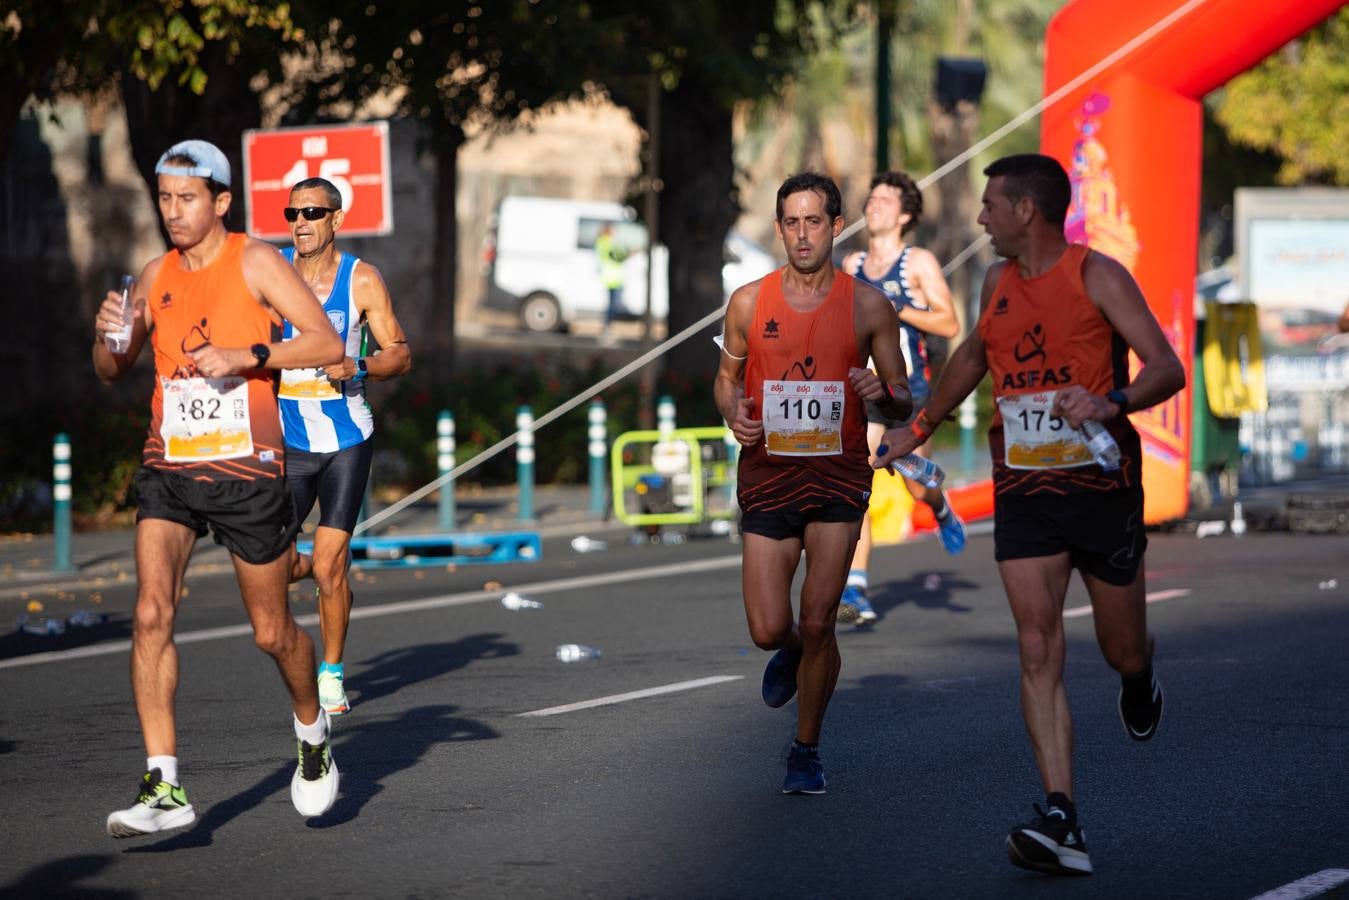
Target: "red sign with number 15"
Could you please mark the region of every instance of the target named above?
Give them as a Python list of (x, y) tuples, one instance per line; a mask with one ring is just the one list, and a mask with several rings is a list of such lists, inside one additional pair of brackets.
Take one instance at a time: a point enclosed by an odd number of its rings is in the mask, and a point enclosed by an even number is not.
[(266, 240), (290, 240), (289, 228), (283, 215), (292, 185), (309, 177), (322, 177), (334, 184), (341, 194), (346, 215), (342, 231), (343, 236), (384, 235), (393, 231), (388, 133), (388, 123), (383, 121), (344, 126), (316, 126), (244, 131), (243, 151), (247, 233)]

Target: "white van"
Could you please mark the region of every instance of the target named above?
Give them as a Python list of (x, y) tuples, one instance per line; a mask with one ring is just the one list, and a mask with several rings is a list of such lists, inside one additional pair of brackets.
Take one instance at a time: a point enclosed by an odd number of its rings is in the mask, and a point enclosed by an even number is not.
[[(524, 327), (535, 332), (561, 331), (580, 319), (602, 319), (608, 309), (608, 293), (601, 278), (595, 242), (605, 224), (613, 227), (614, 243), (626, 253), (622, 263), (624, 278), (622, 318), (640, 319), (645, 313), (647, 278), (647, 234), (645, 226), (637, 222), (633, 210), (619, 203), (511, 196), (502, 199), (486, 247), (487, 277), (486, 306), (518, 314)], [(778, 267), (770, 253), (740, 235), (731, 232), (725, 244), (723, 283), (727, 296), (733, 289)], [(654, 256), (657, 274), (651, 312), (656, 320), (665, 319), (668, 308), (667, 250), (658, 244)]]

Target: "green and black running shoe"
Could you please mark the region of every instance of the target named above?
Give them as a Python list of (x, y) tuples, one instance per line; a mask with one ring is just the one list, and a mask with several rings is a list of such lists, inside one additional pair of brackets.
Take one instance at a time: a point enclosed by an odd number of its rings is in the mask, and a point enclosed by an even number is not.
[(174, 786), (163, 780), (160, 769), (156, 768), (147, 772), (142, 776), (136, 801), (131, 807), (111, 813), (107, 820), (106, 829), (110, 836), (121, 838), (137, 836), (189, 825), (195, 820), (195, 813), (181, 786)]
[[(335, 803), (339, 784), (339, 773), (331, 754), (331, 727), (329, 723), (325, 739), (321, 744), (313, 745), (306, 741), (297, 740), (298, 764), (292, 779), (291, 791), (293, 804), (298, 812), (307, 817), (319, 816), (328, 811)], [(321, 714), (327, 719), (328, 715), (321, 707)]]

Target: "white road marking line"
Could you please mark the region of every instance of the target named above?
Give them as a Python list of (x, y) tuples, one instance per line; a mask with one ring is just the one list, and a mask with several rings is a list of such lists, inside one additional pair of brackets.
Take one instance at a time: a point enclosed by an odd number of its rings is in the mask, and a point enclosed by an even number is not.
[[(1191, 595), (1192, 590), (1180, 588), (1164, 590), (1148, 593), (1145, 597), (1147, 604)], [(1093, 609), (1090, 605), (1066, 609), (1063, 613), (1063, 618), (1073, 618), (1090, 615)]]
[(1349, 881), (1349, 869), (1327, 869), (1259, 895), (1252, 900), (1301, 900), (1319, 895)]
[[(739, 567), (742, 559), (739, 553), (735, 555), (670, 564), (514, 585), (510, 589), (523, 594), (547, 594), (598, 586)], [(479, 590), (352, 609), (351, 619), (365, 619), (425, 610), (496, 601), (506, 591), (500, 590)], [(122, 653), (131, 648), (129, 639), (63, 650), (36, 653), (0, 661), (0, 669), (12, 668)], [(175, 638), (177, 645), (252, 635), (252, 627), (247, 624), (178, 633)], [(301, 626), (317, 625), (317, 613), (295, 617)]]
[(694, 689), (721, 683), (743, 679), (740, 675), (721, 675), (708, 677), (645, 689), (531, 711), (516, 714), (516, 717), (542, 717), (568, 713), (581, 710)]

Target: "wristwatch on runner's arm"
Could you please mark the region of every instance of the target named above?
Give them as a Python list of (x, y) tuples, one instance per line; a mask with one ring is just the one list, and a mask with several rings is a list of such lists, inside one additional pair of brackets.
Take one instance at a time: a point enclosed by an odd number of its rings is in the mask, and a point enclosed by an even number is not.
[(258, 343), (250, 346), (250, 352), (256, 359), (258, 368), (265, 368), (270, 355), (270, 350), (267, 344), (262, 343)]
[(1106, 399), (1116, 404), (1119, 409), (1119, 417), (1124, 418), (1128, 413), (1128, 399), (1121, 389), (1112, 389), (1106, 393)]

